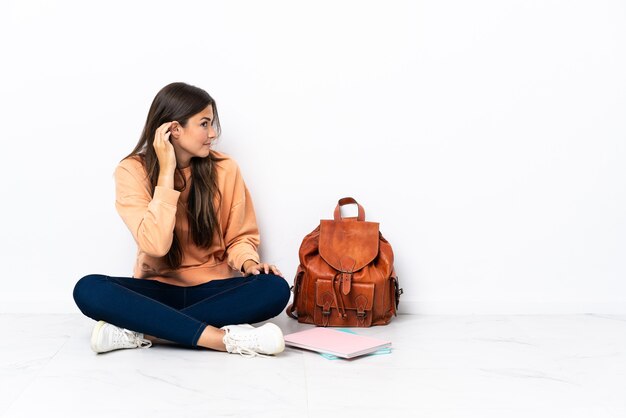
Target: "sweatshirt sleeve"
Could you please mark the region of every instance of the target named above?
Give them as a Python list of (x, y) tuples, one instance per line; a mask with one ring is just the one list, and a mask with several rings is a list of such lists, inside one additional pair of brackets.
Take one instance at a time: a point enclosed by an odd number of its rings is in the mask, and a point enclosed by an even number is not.
[(260, 260), (257, 250), (260, 243), (259, 232), (253, 205), (250, 194), (237, 167), (235, 178), (234, 193), (228, 221), (224, 232), (224, 236), (226, 247), (227, 260), (230, 267), (236, 270), (240, 271), (245, 261), (250, 259), (258, 263)]
[(116, 195), (116, 209), (133, 236), (140, 249), (148, 255), (154, 257), (161, 257), (167, 254), (172, 244), (176, 217), (177, 204), (180, 192), (172, 189), (156, 186), (153, 196), (150, 192), (148, 179), (142, 181), (138, 179), (142, 174), (135, 173), (133, 170), (119, 164), (115, 171)]

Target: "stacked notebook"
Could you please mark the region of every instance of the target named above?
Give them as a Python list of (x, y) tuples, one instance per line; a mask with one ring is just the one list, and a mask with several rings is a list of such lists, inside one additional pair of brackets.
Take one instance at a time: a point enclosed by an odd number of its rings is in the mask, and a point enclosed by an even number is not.
[(391, 345), (391, 341), (380, 339), (322, 327), (316, 327), (307, 330), (285, 335), (284, 339), (286, 345), (332, 355), (343, 358), (352, 358), (367, 354), (373, 353), (382, 349), (388, 349)]

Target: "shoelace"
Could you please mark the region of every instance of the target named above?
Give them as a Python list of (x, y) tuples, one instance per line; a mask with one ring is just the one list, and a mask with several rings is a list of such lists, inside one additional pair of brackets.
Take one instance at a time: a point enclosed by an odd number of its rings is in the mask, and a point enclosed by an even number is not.
[(263, 357), (270, 357), (269, 355), (263, 354), (256, 351), (250, 348), (243, 346), (243, 347), (239, 344), (242, 342), (254, 340), (258, 337), (248, 334), (249, 335), (244, 335), (238, 339), (236, 339), (230, 335), (230, 331), (227, 331), (224, 340), (225, 345), (230, 346), (234, 346), (232, 353), (233, 352), (237, 353), (247, 358), (251, 358), (256, 356)]
[(147, 348), (151, 347), (152, 343), (151, 341), (144, 338), (140, 338), (137, 333), (127, 329), (123, 328), (118, 328), (121, 332), (116, 335), (116, 342), (118, 342), (122, 339), (126, 339), (133, 343), (140, 348)]

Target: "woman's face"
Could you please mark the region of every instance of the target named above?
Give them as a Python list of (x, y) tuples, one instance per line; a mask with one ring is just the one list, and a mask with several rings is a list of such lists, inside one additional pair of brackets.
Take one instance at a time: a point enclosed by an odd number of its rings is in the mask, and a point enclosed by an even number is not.
[(213, 141), (216, 137), (216, 133), (212, 125), (213, 121), (213, 109), (211, 104), (202, 111), (189, 118), (187, 124), (184, 128), (178, 123), (171, 129), (173, 138), (172, 142), (176, 154), (177, 164), (180, 167), (188, 167), (191, 157), (199, 157), (203, 158), (209, 156), (210, 147)]

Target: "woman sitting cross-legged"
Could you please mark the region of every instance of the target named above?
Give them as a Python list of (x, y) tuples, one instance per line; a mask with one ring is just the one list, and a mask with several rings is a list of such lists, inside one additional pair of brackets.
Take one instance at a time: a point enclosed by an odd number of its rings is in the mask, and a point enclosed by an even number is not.
[(277, 325), (269, 323), (256, 328), (248, 324), (265, 321), (280, 314), (287, 304), (290, 296), (289, 286), (276, 266), (260, 262), (257, 250), (260, 240), (252, 201), (237, 164), (232, 158), (211, 148), (221, 130), (215, 100), (202, 89), (183, 83), (172, 83), (160, 90), (152, 102), (142, 134), (134, 150), (115, 169), (116, 208), (138, 245), (137, 257), (133, 277), (116, 277), (94, 274), (81, 278), (75, 286), (73, 294), (76, 303), (84, 314), (97, 321), (91, 336), (91, 348), (100, 353), (122, 348), (150, 347), (152, 343), (164, 340), (187, 346), (201, 347), (249, 356), (278, 354), (284, 350), (283, 333)]

